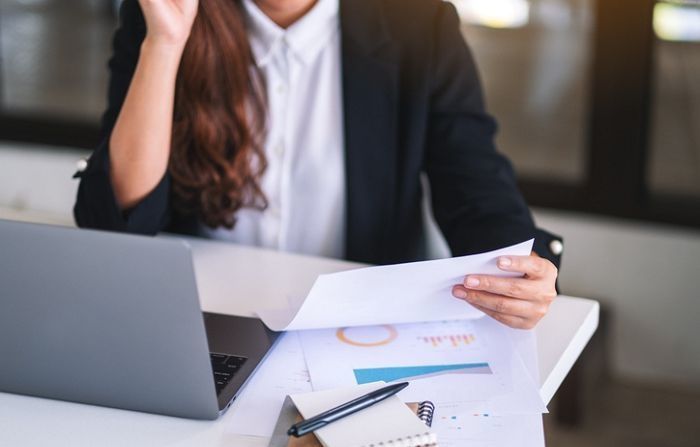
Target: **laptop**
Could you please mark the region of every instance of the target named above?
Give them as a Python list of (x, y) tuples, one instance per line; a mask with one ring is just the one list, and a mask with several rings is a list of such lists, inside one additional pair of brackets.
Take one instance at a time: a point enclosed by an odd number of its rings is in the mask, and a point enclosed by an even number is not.
[[(0, 220), (0, 391), (194, 419), (215, 419), (227, 409), (274, 344), (278, 334), (269, 330), (258, 319), (201, 312), (191, 252), (187, 243), (181, 240), (32, 224)], [(252, 299), (256, 297), (231, 295), (231, 299)]]

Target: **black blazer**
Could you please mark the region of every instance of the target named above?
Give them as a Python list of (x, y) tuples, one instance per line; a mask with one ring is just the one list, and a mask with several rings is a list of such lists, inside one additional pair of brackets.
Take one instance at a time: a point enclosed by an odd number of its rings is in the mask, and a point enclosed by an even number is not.
[[(494, 148), (495, 122), (485, 111), (475, 64), (460, 32), (458, 16), (452, 4), (436, 0), (340, 0), (340, 10), (347, 194), (346, 259), (377, 264), (419, 260), (425, 256), (424, 224), (421, 211), (422, 195), (420, 175), (426, 173), (430, 183), (433, 212), (454, 256), (489, 250), (536, 236), (535, 251), (559, 265), (559, 258), (548, 247), (554, 236), (536, 228), (527, 206), (517, 188), (511, 164)], [(114, 53), (110, 61), (109, 106), (103, 118), (103, 141), (90, 158), (87, 169), (76, 174), (81, 180), (74, 212), (77, 225), (84, 227), (149, 234), (165, 231), (193, 234), (196, 227), (195, 217), (176, 214), (171, 207), (169, 174), (165, 175), (155, 189), (133, 209), (123, 212), (117, 207), (109, 177), (109, 137), (128, 89), (139, 55), (140, 45), (145, 35), (145, 22), (137, 0), (125, 0), (122, 8), (121, 25), (114, 37)]]

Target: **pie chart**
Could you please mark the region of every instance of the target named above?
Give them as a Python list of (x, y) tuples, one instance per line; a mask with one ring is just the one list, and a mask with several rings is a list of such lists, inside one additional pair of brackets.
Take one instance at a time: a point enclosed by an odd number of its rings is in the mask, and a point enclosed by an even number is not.
[(353, 346), (360, 347), (374, 347), (387, 345), (397, 338), (398, 332), (394, 326), (390, 325), (382, 325), (378, 326), (341, 328), (336, 331), (336, 336), (340, 342)]

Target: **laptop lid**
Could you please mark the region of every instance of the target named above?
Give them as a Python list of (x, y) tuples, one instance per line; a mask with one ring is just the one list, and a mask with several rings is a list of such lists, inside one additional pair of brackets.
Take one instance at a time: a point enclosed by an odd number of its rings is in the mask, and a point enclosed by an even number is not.
[(0, 391), (16, 393), (197, 419), (216, 419), (218, 408), (202, 314), (198, 298), (190, 249), (184, 241), (23, 223), (0, 220)]

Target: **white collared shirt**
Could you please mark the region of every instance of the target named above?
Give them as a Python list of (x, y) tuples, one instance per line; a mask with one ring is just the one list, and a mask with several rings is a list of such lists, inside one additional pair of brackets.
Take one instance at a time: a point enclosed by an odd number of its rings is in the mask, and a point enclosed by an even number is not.
[(271, 20), (250, 0), (243, 0), (250, 43), (256, 62), (265, 79), (267, 100), (267, 132), (264, 145), (268, 166), (260, 185), (268, 201), (268, 208), (263, 211), (245, 208), (238, 211), (234, 230), (201, 228), (204, 236), (285, 251), (340, 258), (344, 256), (345, 218), (345, 176), (340, 37), (338, 0), (318, 0), (311, 10), (285, 30)]

